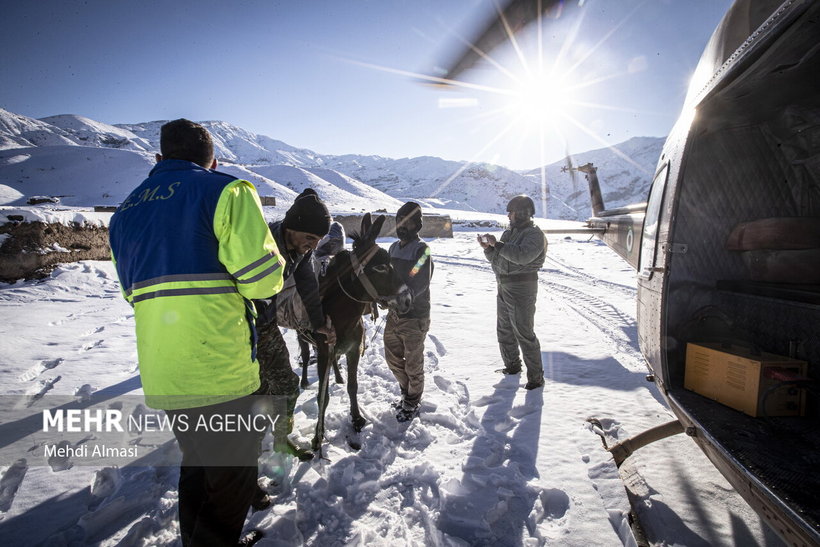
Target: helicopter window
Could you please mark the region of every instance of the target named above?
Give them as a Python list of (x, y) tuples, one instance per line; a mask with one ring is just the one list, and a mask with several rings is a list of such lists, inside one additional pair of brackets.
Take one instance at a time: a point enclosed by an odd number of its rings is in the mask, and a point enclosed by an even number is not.
[(642, 277), (651, 278), (655, 266), (657, 250), (657, 241), (659, 218), (668, 172), (668, 162), (657, 174), (653, 181), (646, 210), (642, 237), (639, 272)]

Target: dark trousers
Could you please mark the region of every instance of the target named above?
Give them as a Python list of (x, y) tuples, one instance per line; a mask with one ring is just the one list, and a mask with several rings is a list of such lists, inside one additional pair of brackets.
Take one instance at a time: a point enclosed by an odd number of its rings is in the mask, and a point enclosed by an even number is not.
[(249, 414), (254, 400), (250, 395), (236, 400), (209, 406), (180, 410), (166, 410), (170, 418), (176, 416), (177, 423), (186, 422), (187, 428), (176, 426), (173, 430), (183, 455), (180, 468), (178, 508), (182, 543), (185, 547), (214, 546), (237, 546), (247, 513), (257, 489), (257, 465), (258, 449), (261, 435), (253, 431), (214, 431), (195, 427), (202, 423), (211, 424), (227, 415)]

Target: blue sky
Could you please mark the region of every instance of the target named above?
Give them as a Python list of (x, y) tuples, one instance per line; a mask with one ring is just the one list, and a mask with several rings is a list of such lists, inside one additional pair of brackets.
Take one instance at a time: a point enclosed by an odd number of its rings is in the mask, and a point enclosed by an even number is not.
[[(542, 28), (543, 58), (548, 69), (556, 58), (563, 59), (559, 75), (573, 67), (567, 78), (569, 102), (557, 111), (541, 113), (538, 124), (505, 93), (514, 81), (502, 71), (521, 72), (521, 62), (508, 46), (491, 54), (504, 70), (488, 65), (467, 74), (470, 83), (485, 89), (438, 90), (416, 83), (407, 73), (429, 73), (447, 50), (493, 7), (492, 0), (403, 0), (217, 1), (45, 0), (34, 2), (5, 2), (0, 65), (0, 107), (36, 118), (59, 114), (77, 114), (108, 123), (128, 123), (185, 117), (195, 120), (222, 120), (318, 153), (378, 155), (397, 158), (428, 155), (457, 160), (488, 161), (515, 168), (531, 168), (563, 157), (565, 150), (579, 152), (639, 136), (666, 136), (680, 110), (689, 78), (710, 34), (730, 4), (730, 0), (588, 0), (581, 11)], [(520, 38), (529, 67), (537, 65), (537, 33), (532, 29)]]

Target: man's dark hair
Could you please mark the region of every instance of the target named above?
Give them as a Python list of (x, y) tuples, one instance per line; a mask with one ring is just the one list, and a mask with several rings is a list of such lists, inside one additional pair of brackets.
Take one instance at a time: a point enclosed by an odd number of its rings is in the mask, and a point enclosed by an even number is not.
[(163, 159), (174, 159), (190, 161), (206, 168), (211, 168), (214, 157), (213, 141), (208, 131), (201, 125), (186, 119), (182, 118), (165, 123), (161, 128), (160, 146)]

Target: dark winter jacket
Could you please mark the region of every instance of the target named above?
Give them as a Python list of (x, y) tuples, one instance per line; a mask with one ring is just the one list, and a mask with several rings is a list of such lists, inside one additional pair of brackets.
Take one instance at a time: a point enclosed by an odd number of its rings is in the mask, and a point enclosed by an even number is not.
[(413, 299), (412, 307), (407, 313), (398, 315), (402, 318), (413, 318), (418, 319), (430, 317), (430, 295), (429, 286), (433, 271), (433, 263), (428, 245), (417, 237), (403, 246), (401, 241), (394, 242), (389, 249), (392, 266), (411, 292)]
[(545, 260), (547, 248), (547, 242), (542, 230), (531, 222), (526, 226), (519, 228), (510, 228), (505, 231), (495, 246), (484, 249), (485, 255), (491, 263), (493, 270), (500, 282), (513, 281), (530, 277), (542, 267)]
[[(282, 221), (269, 224), (271, 233), (286, 263), (284, 272), (285, 286), (289, 285), (288, 279), (292, 276), (297, 291), (307, 311), (313, 331), (325, 325), (324, 315), (319, 294), (319, 286), (316, 273), (314, 269), (315, 262), (312, 258), (313, 250), (302, 255), (294, 251), (287, 249)], [(276, 317), (276, 295), (273, 298), (255, 302), (258, 312), (257, 322), (267, 323)]]

